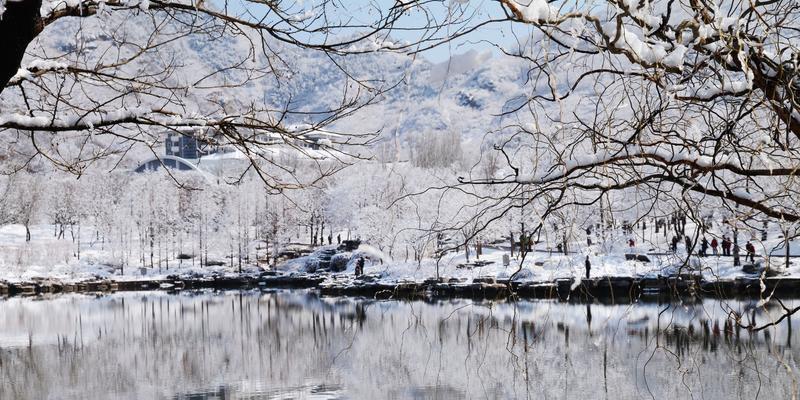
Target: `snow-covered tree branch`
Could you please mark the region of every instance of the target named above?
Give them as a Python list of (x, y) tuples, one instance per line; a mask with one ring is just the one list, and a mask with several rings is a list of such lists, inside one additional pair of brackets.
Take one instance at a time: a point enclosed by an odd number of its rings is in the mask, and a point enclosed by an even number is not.
[[(165, 131), (188, 135), (212, 146), (232, 146), (247, 155), (256, 173), (273, 189), (306, 185), (366, 156), (361, 147), (373, 140), (376, 130), (338, 130), (336, 123), (371, 105), (399, 82), (372, 78), (349, 67), (344, 55), (367, 57), (376, 50), (392, 47), (383, 37), (405, 9), (400, 5), (370, 6), (376, 20), (368, 25), (352, 22), (347, 6), (327, 1), (308, 6), (300, 2), (275, 2), (90, 1), (59, 1), (13, 0), (1, 2), (0, 34), (6, 39), (0, 45), (0, 133), (14, 137), (13, 143), (33, 142), (32, 148), (19, 150), (24, 161), (36, 153), (66, 170), (80, 173), (86, 166), (86, 157), (64, 158), (58, 148), (66, 142), (87, 139), (95, 161), (102, 154), (124, 154), (130, 149), (159, 147)], [(296, 88), (310, 83), (296, 80), (299, 71), (309, 67), (297, 60), (319, 54), (319, 74), (341, 82), (336, 92), (325, 93), (312, 104), (294, 99)], [(298, 153), (314, 160), (320, 157), (305, 150), (312, 145), (329, 160), (320, 164), (314, 177), (295, 177), (276, 159), (275, 144), (294, 147)], [(329, 133), (334, 140), (310, 143), (307, 134), (320, 131)], [(191, 58), (188, 54), (202, 52), (203, 58)], [(18, 140), (21, 134), (30, 140)]]
[[(482, 214), (489, 220), (500, 218), (520, 207), (538, 203), (536, 215), (546, 215), (549, 210), (599, 204), (612, 192), (642, 195), (656, 205), (667, 202), (692, 209), (702, 199), (714, 199), (726, 210), (746, 220), (756, 213), (783, 221), (800, 220), (800, 212), (794, 199), (799, 193), (797, 177), (800, 166), (800, 103), (798, 99), (798, 35), (795, 21), (800, 15), (800, 6), (791, 1), (750, 2), (656, 1), (626, 1), (578, 2), (498, 0), (499, 12), (472, 24), (476, 26), (501, 20), (515, 28), (515, 45), (499, 40), (493, 42), (504, 55), (530, 64), (524, 101), (509, 98), (502, 115), (505, 124), (486, 128), (496, 145), (484, 148), (483, 152), (501, 154), (507, 165), (490, 176), (473, 175), (461, 177), (459, 187), (483, 203)], [(615, 206), (621, 213), (628, 207), (626, 203)], [(487, 185), (494, 194), (487, 197)]]

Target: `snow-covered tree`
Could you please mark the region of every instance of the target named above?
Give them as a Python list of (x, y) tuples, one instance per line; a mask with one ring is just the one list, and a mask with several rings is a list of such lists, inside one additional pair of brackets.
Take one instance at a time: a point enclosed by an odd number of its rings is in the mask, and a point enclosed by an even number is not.
[[(305, 134), (328, 128), (335, 122), (376, 101), (396, 83), (364, 76), (358, 71), (349, 71), (344, 57), (400, 46), (386, 41), (385, 33), (407, 11), (402, 4), (352, 6), (356, 12), (377, 16), (373, 24), (355, 24), (349, 4), (325, 0), (321, 2), (203, 1), (101, 1), (1, 0), (0, 11), (0, 130), (25, 149), (16, 152), (22, 165), (37, 156), (70, 173), (80, 174), (108, 157), (112, 166), (133, 149), (158, 156), (163, 134), (169, 132), (192, 136), (210, 146), (224, 145), (239, 150), (262, 181), (274, 191), (307, 185), (362, 157), (359, 148), (373, 137), (373, 132), (343, 132), (330, 141), (312, 141)], [(297, 68), (307, 68), (298, 53), (323, 53), (314, 66), (340, 82), (339, 89), (313, 105), (292, 98), (294, 93), (283, 88), (310, 84), (294, 80)], [(277, 145), (294, 147), (300, 156), (314, 160), (323, 153), (340, 166), (320, 165), (312, 174), (297, 176), (272, 151)], [(202, 58), (187, 56), (202, 50)], [(313, 143), (314, 153), (304, 150)]]
[[(697, 204), (712, 199), (738, 219), (756, 223), (755, 214), (786, 222), (799, 221), (797, 172), (800, 168), (800, 118), (797, 23), (800, 9), (794, 1), (754, 2), (723, 1), (719, 2), (629, 1), (572, 2), (499, 0), (496, 7), (461, 1), (454, 7), (473, 11), (480, 8), (491, 21), (475, 17), (456, 21), (474, 27), (499, 21), (513, 25), (518, 41), (489, 40), (502, 49), (503, 54), (531, 65), (524, 82), (527, 99), (508, 98), (502, 127), (486, 127), (495, 145), (483, 151), (500, 151), (503, 168), (477, 164), (471, 175), (462, 177), (459, 189), (470, 193), (483, 203), (478, 213), (490, 222), (528, 203), (543, 217), (535, 228), (547, 227), (546, 218), (573, 214), (569, 208), (585, 207), (633, 215), (631, 204), (642, 213), (667, 214), (669, 209), (680, 208), (694, 220), (702, 220)], [(621, 202), (609, 202), (607, 198), (621, 192)], [(485, 201), (490, 186), (494, 201)], [(642, 214), (623, 218), (640, 218)]]

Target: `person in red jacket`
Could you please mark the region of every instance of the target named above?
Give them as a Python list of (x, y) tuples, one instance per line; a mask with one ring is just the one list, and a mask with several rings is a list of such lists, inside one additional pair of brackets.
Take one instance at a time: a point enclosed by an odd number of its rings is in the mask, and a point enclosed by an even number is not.
[(713, 238), (710, 245), (711, 245), (713, 255), (718, 256), (719, 256), (718, 248), (718, 244), (719, 244), (716, 238)]

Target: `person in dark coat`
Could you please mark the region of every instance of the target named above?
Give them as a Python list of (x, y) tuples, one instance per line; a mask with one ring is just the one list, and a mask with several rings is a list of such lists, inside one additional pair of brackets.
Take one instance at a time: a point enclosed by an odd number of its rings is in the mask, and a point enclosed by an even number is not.
[(677, 252), (677, 248), (678, 246), (679, 240), (677, 236), (673, 236), (671, 243), (671, 248), (673, 253)]
[(747, 257), (749, 257), (751, 263), (754, 263), (755, 249), (754, 245), (749, 241), (746, 244)]
[(341, 244), (341, 234), (337, 234), (337, 244)]
[(687, 254), (690, 254), (692, 247), (692, 243), (690, 238), (688, 237), (690, 236), (685, 236), (684, 241), (685, 239), (685, 244), (687, 252)]
[(587, 280), (590, 279), (590, 275), (591, 265), (590, 260), (588, 254), (585, 259), (585, 266), (586, 278)]
[(708, 240), (704, 237), (703, 236), (701, 243), (701, 247), (699, 252), (699, 256), (702, 257), (706, 257), (709, 244)]
[(360, 258), (356, 261), (355, 272), (355, 276), (358, 277), (362, 275), (363, 275), (364, 266), (365, 262), (364, 257), (358, 257)]
[(731, 254), (731, 246), (732, 244), (730, 240), (727, 236), (723, 236), (722, 244), (723, 256), (730, 256)]

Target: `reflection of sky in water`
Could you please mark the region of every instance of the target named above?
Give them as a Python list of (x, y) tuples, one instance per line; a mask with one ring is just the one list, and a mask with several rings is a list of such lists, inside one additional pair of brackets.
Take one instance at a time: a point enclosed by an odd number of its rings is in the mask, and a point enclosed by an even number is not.
[(310, 292), (232, 292), (170, 295), (163, 293), (124, 293), (100, 297), (66, 295), (44, 300), (16, 298), (0, 301), (0, 399), (168, 398), (191, 399), (234, 398), (544, 398), (650, 398), (727, 398), (763, 396), (767, 398), (790, 398), (798, 345), (788, 320), (758, 333), (726, 328), (725, 317), (731, 309), (761, 324), (780, 316), (780, 308), (738, 301), (673, 304), (640, 304), (619, 306), (572, 304), (544, 301), (508, 303), (473, 302), (464, 300), (425, 302), (368, 301), (345, 298), (320, 298)]

